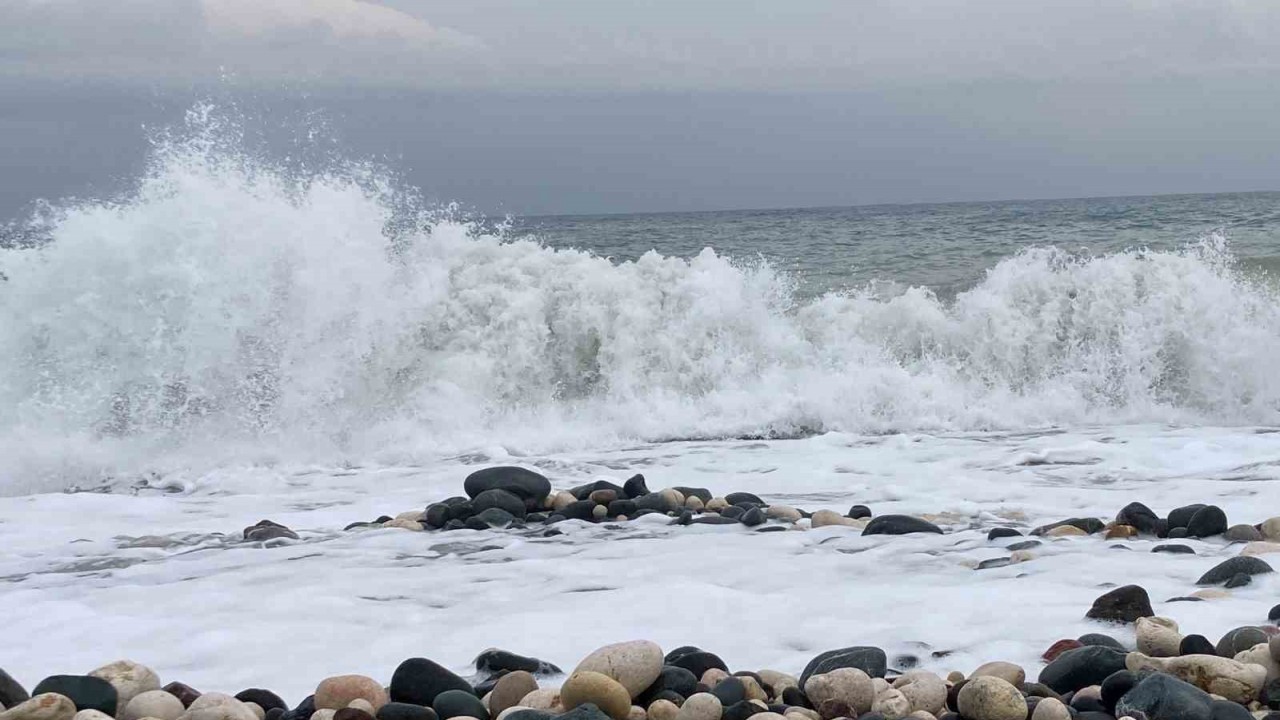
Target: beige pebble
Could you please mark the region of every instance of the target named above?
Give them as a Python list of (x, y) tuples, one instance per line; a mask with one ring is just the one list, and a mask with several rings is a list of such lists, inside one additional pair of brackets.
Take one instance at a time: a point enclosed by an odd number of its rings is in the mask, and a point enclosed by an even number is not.
[(840, 668), (830, 672), (811, 676), (807, 680), (803, 689), (805, 693), (814, 704), (820, 715), (825, 719), (845, 716), (856, 717), (870, 711), (876, 697), (875, 686), (870, 677), (863, 671), (851, 668)]
[(420, 522), (404, 519), (396, 518), (383, 523), (381, 527), (386, 528), (391, 528), (404, 529), (412, 531), (423, 531), (424, 527)]
[(258, 720), (265, 720), (265, 712), (263, 708), (255, 702), (251, 701), (243, 701), (246, 708), (250, 710)]
[(1153, 657), (1171, 657), (1179, 654), (1182, 637), (1177, 623), (1173, 619), (1162, 617), (1143, 617), (1137, 619), (1135, 627), (1137, 651)]
[(185, 712), (185, 708), (180, 700), (170, 693), (163, 690), (152, 690), (135, 695), (118, 715), (121, 720), (140, 720), (141, 718), (152, 717), (162, 720), (176, 720)]
[(788, 707), (785, 716), (794, 720), (798, 720), (802, 718), (805, 720), (821, 720), (821, 717), (817, 711), (808, 708), (798, 707)]
[(663, 699), (659, 699), (650, 704), (647, 711), (648, 720), (675, 720), (680, 708), (670, 701)]
[(846, 517), (837, 512), (831, 510), (823, 509), (814, 512), (810, 518), (812, 527), (815, 528), (832, 526), (855, 527), (860, 528), (865, 527), (865, 522)]
[(54, 693), (42, 693), (10, 708), (0, 714), (0, 718), (7, 720), (71, 720), (76, 714), (76, 707), (70, 699), (60, 694)]
[(1087, 536), (1088, 534), (1083, 530), (1072, 525), (1063, 525), (1054, 528), (1044, 533), (1045, 536), (1052, 537), (1066, 537)]
[(1020, 563), (1027, 562), (1036, 558), (1036, 556), (1031, 550), (1019, 550), (1011, 552), (1010, 557), (1011, 563)]
[(1164, 658), (1153, 658), (1138, 652), (1130, 652), (1126, 657), (1126, 668), (1133, 672), (1144, 670), (1155, 670), (1168, 673), (1179, 679), (1192, 684), (1209, 693), (1220, 695), (1231, 702), (1246, 703), (1257, 697), (1265, 681), (1267, 669), (1261, 666), (1242, 663), (1232, 659), (1208, 655), (1192, 655)]
[(523, 697), (519, 703), (522, 706), (537, 710), (549, 710), (553, 708), (561, 706), (560, 695), (558, 690), (552, 689), (540, 689), (532, 692)]
[(537, 682), (532, 674), (526, 671), (514, 671), (500, 678), (494, 686), (491, 693), (488, 706), (491, 714), (499, 714), (510, 707), (522, 704), (524, 698), (539, 689)]
[(594, 651), (580, 662), (574, 672), (597, 672), (613, 679), (628, 691), (630, 698), (635, 698), (651, 685), (660, 676), (664, 663), (664, 653), (660, 646), (648, 640), (634, 640), (607, 645)]
[(395, 516), (395, 519), (399, 519), (408, 520), (421, 523), (425, 516), (425, 512), (421, 510), (413, 510), (400, 513)]
[(1263, 521), (1260, 526), (1260, 530), (1264, 538), (1271, 541), (1280, 541), (1280, 517), (1274, 517)]
[(945, 682), (934, 673), (922, 670), (911, 670), (894, 680), (893, 686), (905, 696), (909, 703), (912, 711), (923, 711), (935, 716), (944, 710), (947, 696), (947, 687)]
[(644, 708), (633, 705), (628, 715), (628, 720), (647, 720), (647, 713)]
[(713, 688), (729, 676), (729, 673), (719, 668), (708, 668), (700, 678), (700, 682), (710, 688)]
[(372, 716), (376, 716), (377, 709), (367, 700), (363, 698), (355, 698), (346, 707), (361, 710)]
[(778, 671), (769, 669), (762, 669), (756, 674), (760, 675), (761, 679), (774, 690), (775, 698), (781, 698), (782, 691), (789, 687), (799, 688), (798, 678), (792, 675)]
[(771, 505), (766, 510), (766, 516), (769, 518), (789, 522), (795, 522), (803, 518), (800, 512), (797, 508), (784, 505)]
[(720, 720), (723, 710), (722, 703), (717, 697), (709, 693), (695, 693), (687, 698), (676, 715), (676, 720)]
[(112, 716), (106, 714), (98, 710), (92, 709), (85, 709), (75, 713), (72, 720), (112, 720)]
[(503, 720), (513, 713), (523, 710), (533, 710), (533, 708), (517, 705), (508, 708), (497, 714), (495, 720)]
[(1209, 588), (1198, 590), (1191, 593), (1191, 596), (1208, 600), (1215, 599), (1219, 599), (1231, 597), (1231, 593), (1225, 589)]
[(967, 720), (1026, 720), (1027, 712), (1026, 700), (1014, 685), (999, 677), (991, 676), (969, 678), (960, 691), (957, 704), (960, 714)]
[(721, 512), (730, 506), (726, 499), (722, 497), (713, 497), (706, 505), (706, 510), (714, 512)]
[(631, 696), (622, 685), (609, 676), (593, 671), (580, 671), (572, 674), (560, 688), (560, 700), (567, 711), (591, 702), (614, 720), (627, 720), (631, 706)]
[(974, 670), (970, 677), (996, 677), (1002, 679), (1016, 687), (1021, 686), (1025, 681), (1026, 676), (1023, 668), (1013, 663), (1001, 661), (994, 661), (985, 663)]
[(597, 505), (592, 508), (592, 514), (595, 519), (602, 520), (608, 516), (608, 510), (606, 506), (602, 505)]
[(877, 695), (873, 705), (873, 712), (879, 712), (888, 720), (901, 720), (911, 713), (912, 709), (910, 702), (901, 690), (890, 687)]
[(1057, 699), (1053, 698), (1045, 698), (1038, 703), (1032, 715), (1031, 720), (1071, 720), (1071, 716), (1070, 711), (1064, 703)]
[(566, 491), (558, 491), (553, 495), (551, 508), (556, 511), (562, 511), (571, 504), (577, 501), (576, 497), (573, 494)]
[(689, 496), (685, 501), (684, 506), (688, 509), (697, 512), (701, 511), (705, 508), (703, 501), (698, 496)]
[(353, 699), (362, 698), (371, 703), (375, 709), (379, 709), (390, 701), (387, 693), (380, 683), (366, 676), (353, 674), (330, 677), (324, 680), (318, 685), (314, 693), (314, 700), (316, 709), (341, 709), (347, 707)]
[(766, 701), (769, 699), (768, 695), (760, 684), (752, 676), (738, 676), (745, 689), (747, 700)]
[(1253, 556), (1277, 553), (1280, 553), (1280, 542), (1256, 541), (1246, 543), (1239, 554), (1243, 556)]
[(158, 675), (150, 668), (129, 660), (119, 660), (91, 671), (88, 675), (105, 680), (117, 690), (117, 708), (125, 708), (132, 699), (141, 693), (160, 689), (161, 685)]

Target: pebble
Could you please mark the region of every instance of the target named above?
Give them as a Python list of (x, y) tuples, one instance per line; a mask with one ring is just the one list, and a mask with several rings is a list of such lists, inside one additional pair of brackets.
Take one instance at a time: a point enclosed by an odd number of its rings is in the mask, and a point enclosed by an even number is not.
[(970, 678), (983, 677), (998, 677), (1017, 687), (1021, 686), (1027, 677), (1023, 668), (1013, 663), (998, 661), (982, 664), (971, 673)]
[(474, 499), (482, 492), (492, 489), (501, 489), (513, 494), (522, 499), (529, 508), (538, 507), (551, 491), (551, 484), (546, 477), (536, 472), (515, 466), (500, 466), (482, 469), (472, 473), (465, 478), (463, 485), (467, 496)]
[(1239, 556), (1229, 559), (1215, 566), (1207, 572), (1197, 581), (1196, 585), (1216, 585), (1225, 583), (1239, 573), (1243, 573), (1249, 576), (1273, 572), (1273, 568), (1265, 562), (1255, 557)]
[(668, 652), (664, 659), (665, 664), (687, 669), (700, 679), (708, 669), (717, 668), (727, 672), (727, 666), (723, 660), (713, 653), (707, 652), (693, 646), (684, 646)]
[(1086, 618), (1119, 623), (1133, 623), (1140, 617), (1149, 617), (1154, 615), (1147, 591), (1138, 585), (1127, 585), (1112, 590), (1097, 598), (1090, 609), (1086, 614)]
[(1100, 645), (1086, 645), (1062, 653), (1040, 671), (1039, 682), (1060, 694), (1101, 683), (1108, 676), (1117, 671), (1126, 669), (1126, 654), (1113, 648)]
[(397, 518), (382, 523), (380, 527), (395, 529), (404, 529), (412, 531), (422, 531), (425, 529), (423, 524), (417, 521)]
[(30, 699), (30, 697), (25, 688), (0, 667), (0, 706), (8, 708), (13, 708), (22, 703)]
[(1253, 556), (1269, 554), (1280, 553), (1280, 542), (1265, 541), (1267, 542), (1253, 542), (1247, 543), (1240, 553), (1241, 556)]
[(460, 677), (429, 659), (421, 658), (412, 658), (401, 663), (393, 674), (389, 689), (390, 700), (399, 702), (431, 707), (436, 696), (441, 692), (453, 689), (471, 691), (471, 686)]
[(1170, 657), (1179, 655), (1180, 646), (1183, 639), (1177, 623), (1169, 618), (1155, 616), (1139, 618), (1136, 622), (1136, 638), (1138, 651), (1144, 654), (1155, 657)]
[(987, 537), (988, 541), (993, 541), (997, 539), (1012, 537), (1021, 537), (1022, 533), (1015, 529), (1001, 527), (1003, 528), (994, 528), (989, 531)]
[(353, 699), (361, 698), (372, 704), (375, 710), (390, 701), (387, 691), (374, 679), (360, 675), (342, 675), (327, 678), (318, 685), (314, 694), (314, 704), (317, 709), (339, 709), (347, 707)]
[(405, 703), (389, 702), (377, 711), (375, 720), (437, 720), (437, 716), (432, 709)]
[(440, 720), (446, 720), (469, 717), (479, 720), (489, 720), (490, 713), (481, 700), (472, 692), (457, 689), (443, 691), (437, 695), (433, 702), (432, 708)]
[(159, 720), (175, 720), (182, 715), (185, 710), (182, 701), (173, 695), (163, 690), (150, 690), (139, 693), (130, 699), (119, 716), (120, 720), (137, 720), (150, 717)]
[(1188, 521), (1187, 526), (1188, 537), (1199, 538), (1205, 538), (1223, 534), (1228, 528), (1227, 518), (1223, 510), (1216, 506), (1210, 505), (1197, 510)]
[(162, 689), (178, 698), (184, 705), (184, 707), (189, 707), (193, 701), (199, 697), (201, 693), (193, 688), (180, 682), (169, 682)]
[(688, 698), (680, 708), (675, 716), (677, 720), (719, 720), (723, 711), (721, 700), (711, 693), (696, 693)]
[(924, 533), (943, 534), (942, 529), (930, 522), (914, 517), (903, 515), (882, 515), (872, 519), (863, 530), (862, 535), (899, 535), (917, 533)]
[(598, 672), (615, 680), (627, 690), (631, 698), (636, 698), (650, 686), (661, 674), (664, 664), (664, 655), (662, 649), (655, 643), (644, 639), (607, 645), (594, 651), (581, 661), (574, 672)]
[(1280, 678), (1280, 664), (1272, 656), (1266, 643), (1260, 643), (1251, 648), (1240, 651), (1233, 656), (1234, 661), (1244, 664), (1250, 664), (1262, 667), (1266, 670), (1264, 683), (1270, 683)]
[(78, 710), (72, 700), (58, 693), (37, 693), (34, 697), (19, 703), (0, 713), (0, 720), (72, 720)]
[(869, 519), (873, 516), (872, 512), (868, 506), (860, 504), (854, 504), (846, 514), (846, 517), (853, 519)]
[(1240, 524), (1229, 527), (1223, 534), (1224, 539), (1237, 543), (1245, 543), (1264, 540), (1264, 536), (1259, 530), (1250, 525), (1244, 524)]
[(1135, 531), (1150, 535), (1157, 535), (1160, 527), (1160, 519), (1149, 507), (1139, 502), (1132, 502), (1120, 510), (1115, 519), (1116, 523), (1132, 527)]
[(73, 720), (113, 720), (110, 716), (96, 710), (89, 709), (77, 712), (73, 717)]
[(884, 678), (887, 668), (887, 657), (882, 649), (872, 646), (854, 646), (824, 652), (812, 659), (806, 666), (799, 679), (800, 686), (806, 689), (808, 678), (815, 674), (828, 673), (838, 668), (854, 668), (862, 671), (872, 678)]
[(880, 714), (887, 720), (901, 720), (912, 712), (910, 702), (902, 692), (895, 688), (890, 687), (878, 692), (874, 701), (872, 711)]
[(934, 673), (921, 670), (912, 670), (895, 679), (892, 686), (901, 692), (908, 702), (912, 712), (923, 711), (935, 716), (945, 708), (947, 693), (946, 683)]
[(244, 702), (254, 702), (266, 711), (278, 708), (284, 710), (288, 709), (287, 704), (276, 694), (268, 690), (257, 688), (253, 688), (242, 691), (234, 696), (237, 700)]
[(1102, 531), (1105, 526), (1103, 522), (1096, 518), (1071, 518), (1065, 520), (1038, 527), (1031, 531), (1031, 535), (1044, 535), (1053, 529), (1065, 526), (1071, 526), (1081, 530), (1085, 535), (1096, 533)]
[(1083, 529), (1069, 524), (1055, 527), (1048, 530), (1042, 534), (1048, 537), (1063, 537), (1086, 536), (1090, 534)]
[(520, 700), (519, 705), (536, 710), (549, 710), (561, 707), (561, 702), (558, 689), (540, 689), (528, 694)]
[(799, 521), (802, 517), (800, 511), (793, 507), (782, 505), (771, 505), (766, 510), (767, 518), (789, 522), (794, 522)]
[(998, 677), (976, 677), (969, 680), (960, 691), (958, 695), (957, 709), (966, 720), (1025, 720), (1028, 714), (1028, 707), (1026, 701), (1014, 685)]
[(592, 671), (582, 671), (571, 674), (560, 689), (561, 703), (566, 710), (572, 710), (582, 705), (590, 703), (615, 720), (626, 720), (631, 708), (631, 699), (627, 690), (611, 677)]
[(1185, 554), (1196, 554), (1194, 550), (1189, 546), (1181, 544), (1162, 544), (1154, 546), (1151, 552), (1156, 553)]
[(679, 706), (669, 700), (659, 699), (650, 704), (647, 709), (647, 714), (648, 720), (675, 720), (680, 710)]
[(499, 678), (492, 691), (489, 701), (489, 710), (492, 714), (496, 715), (511, 707), (519, 705), (524, 697), (538, 689), (538, 684), (531, 672), (521, 670), (508, 673)]
[(120, 660), (90, 671), (89, 676), (105, 680), (116, 689), (119, 708), (126, 707), (131, 699), (142, 693), (161, 689), (161, 685), (158, 675), (150, 668), (129, 660)]
[(362, 708), (349, 706), (338, 710), (334, 712), (333, 720), (375, 720), (375, 715)]
[(257, 716), (242, 702), (227, 694), (215, 692), (211, 692), (203, 694), (192, 702), (185, 713), (181, 716), (182, 720), (257, 720)]
[(1166, 673), (1192, 684), (1203, 690), (1236, 702), (1246, 703), (1257, 696), (1265, 681), (1266, 669), (1255, 665), (1247, 665), (1228, 658), (1205, 655), (1191, 655), (1168, 658), (1152, 658), (1141, 653), (1133, 652), (1126, 659), (1126, 668), (1135, 673), (1144, 670), (1155, 670)]
[(1251, 626), (1245, 626), (1232, 629), (1225, 633), (1215, 646), (1214, 653), (1223, 657), (1232, 657), (1242, 651), (1252, 648), (1257, 645), (1268, 641), (1268, 635), (1259, 628)]
[(264, 542), (280, 538), (296, 540), (300, 539), (298, 535), (287, 527), (269, 520), (261, 520), (257, 524), (243, 529), (242, 536), (246, 542)]
[(856, 717), (871, 710), (876, 694), (871, 677), (861, 669), (849, 667), (838, 667), (828, 672), (813, 674), (803, 681), (803, 690), (824, 720), (839, 717)]
[(1118, 524), (1108, 527), (1105, 533), (1104, 539), (1125, 539), (1139, 535), (1138, 529), (1129, 525)]
[(1139, 712), (1149, 720), (1213, 720), (1211, 697), (1192, 685), (1166, 674), (1155, 673), (1146, 676), (1119, 699), (1114, 712), (1118, 717), (1133, 716)]
[(104, 679), (83, 675), (56, 675), (43, 679), (32, 691), (33, 696), (48, 693), (55, 693), (68, 698), (75, 704), (77, 710), (94, 709), (114, 717), (118, 709), (118, 694), (114, 686)]
[(1067, 706), (1059, 700), (1055, 698), (1043, 698), (1037, 703), (1031, 716), (1030, 720), (1071, 720), (1071, 713)]

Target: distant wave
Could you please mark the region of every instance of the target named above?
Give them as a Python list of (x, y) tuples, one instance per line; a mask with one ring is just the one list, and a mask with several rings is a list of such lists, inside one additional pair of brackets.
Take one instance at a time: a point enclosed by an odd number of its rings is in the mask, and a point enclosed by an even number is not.
[(790, 279), (764, 263), (737, 263), (708, 249), (690, 260), (650, 254), (620, 265), (586, 252), (552, 249), (427, 210), (376, 167), (342, 161), (318, 171), (286, 170), (244, 153), (200, 108), (181, 138), (157, 141), (149, 170), (130, 197), (110, 202), (69, 203), (44, 220), (48, 240), (1, 248), (0, 252), (0, 493), (54, 488), (118, 474), (263, 462), (398, 461), (492, 445), (528, 451), (693, 437), (782, 436), (824, 431), (968, 430), (1090, 423), (1158, 422), (1243, 424), (1280, 422), (1280, 303), (1272, 286), (1239, 268), (1222, 237), (1211, 237), (1177, 252), (1132, 251), (1091, 258), (1040, 247), (1004, 259), (976, 286), (945, 302), (926, 289), (827, 295), (805, 304), (795, 299)]

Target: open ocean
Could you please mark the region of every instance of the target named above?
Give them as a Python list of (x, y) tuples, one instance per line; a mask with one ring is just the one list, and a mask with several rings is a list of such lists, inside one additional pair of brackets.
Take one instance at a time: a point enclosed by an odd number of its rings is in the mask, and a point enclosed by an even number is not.
[[(1131, 499), (1169, 508), (1212, 500), (1237, 523), (1274, 516), (1280, 477), (1280, 295), (1280, 193), (581, 217), (477, 218), (425, 205), (386, 170), (357, 161), (304, 171), (270, 165), (198, 126), (190, 137), (157, 144), (146, 175), (118, 198), (53, 203), (34, 218), (12, 218), (0, 256), (0, 610), (12, 645), (31, 649), (5, 669), (32, 678), (99, 661), (102, 647), (161, 666), (191, 682), (263, 682), (301, 697), (313, 679), (366, 666), (376, 676), (427, 643), (435, 659), (458, 668), (498, 637), (562, 663), (610, 640), (644, 636), (673, 648), (701, 635), (736, 666), (797, 666), (828, 646), (899, 643), (907, 635), (944, 654), (924, 665), (939, 671), (1001, 657), (1028, 665), (1063, 632), (1089, 630), (1081, 616), (1101, 585), (1143, 574), (1154, 601), (1183, 594), (1224, 545), (1193, 540), (1200, 557), (1112, 551), (1101, 541), (1048, 543), (1034, 562), (977, 574), (988, 526), (1112, 514)], [(403, 532), (342, 533), (343, 526), (457, 495), (467, 472), (494, 463), (535, 466), (561, 487), (644, 472), (652, 488), (681, 485), (749, 491), (811, 509), (867, 503), (879, 512), (941, 513), (952, 534), (881, 543), (830, 533), (677, 532), (649, 522), (613, 536), (586, 524), (549, 543), (484, 532), (448, 542)], [(1280, 587), (1272, 574), (1226, 600), (1159, 608), (1207, 634), (1264, 614)], [(264, 516), (298, 529), (304, 542), (279, 548), (246, 548), (227, 539)], [(575, 633), (573, 623), (606, 616), (597, 633)], [(701, 568), (680, 562), (690, 551), (707, 557)]]

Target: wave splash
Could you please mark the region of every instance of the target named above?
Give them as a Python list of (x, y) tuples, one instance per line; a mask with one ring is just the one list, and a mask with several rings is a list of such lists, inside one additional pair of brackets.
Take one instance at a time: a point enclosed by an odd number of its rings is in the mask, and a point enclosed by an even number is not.
[(235, 133), (197, 107), (182, 138), (159, 139), (147, 174), (124, 200), (65, 204), (45, 220), (48, 243), (0, 250), (0, 451), (0, 492), (18, 492), (145, 470), (269, 461), (338, 462), (347, 459), (397, 461), (494, 445), (528, 451), (680, 438), (783, 436), (823, 431), (971, 430), (1093, 423), (1164, 422), (1242, 424), (1280, 422), (1280, 377), (1271, 368), (1280, 351), (1280, 303), (1272, 286), (1241, 273), (1220, 236), (1174, 252), (1133, 251), (1093, 257), (1040, 247), (1005, 258), (978, 285), (947, 302), (922, 287), (887, 295), (871, 289), (798, 302), (790, 280), (764, 262), (738, 263), (708, 249), (690, 260), (650, 254), (622, 264), (581, 251), (552, 249), (459, 219), (457, 212), (428, 210), (377, 166), (338, 161), (317, 172), (270, 163), (237, 148)]

